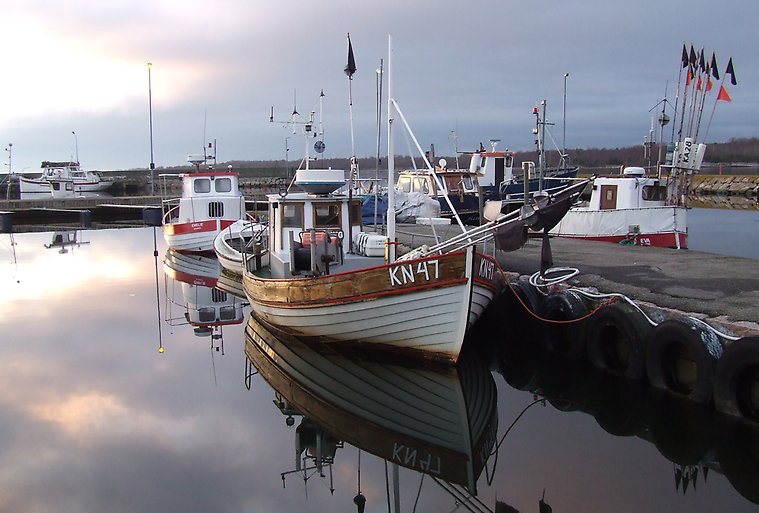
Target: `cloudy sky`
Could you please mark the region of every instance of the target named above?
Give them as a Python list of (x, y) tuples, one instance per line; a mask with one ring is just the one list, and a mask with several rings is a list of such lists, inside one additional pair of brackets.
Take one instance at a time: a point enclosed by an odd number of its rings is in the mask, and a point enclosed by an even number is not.
[[(479, 0), (352, 2), (257, 1), (93, 0), (1, 0), (0, 43), (4, 49), (0, 97), (0, 144), (12, 143), (12, 170), (33, 173), (42, 161), (78, 157), (86, 169), (116, 170), (147, 167), (151, 157), (149, 108), (152, 104), (154, 162), (159, 166), (185, 164), (188, 153), (201, 153), (204, 141), (217, 140), (219, 160), (301, 158), (305, 143), (286, 126), (268, 121), (273, 106), (275, 120), (287, 120), (296, 96), (299, 113), (321, 112), (328, 157), (348, 156), (351, 151), (346, 65), (347, 33), (351, 34), (358, 69), (353, 80), (355, 154), (372, 157), (376, 151), (377, 67), (387, 55), (388, 34), (393, 34), (393, 92), (422, 146), (435, 145), (438, 154), (452, 153), (454, 131), (459, 149), (469, 149), (492, 138), (502, 139), (501, 148), (532, 149), (533, 105), (546, 98), (554, 141), (571, 147), (611, 147), (641, 144), (651, 125), (651, 109), (666, 95), (674, 102), (682, 44), (715, 52), (721, 74), (732, 56), (739, 85), (727, 84), (733, 102), (719, 102), (706, 141), (758, 135), (759, 93), (756, 89), (759, 5), (755, 0), (689, 1), (546, 0), (542, 2)], [(404, 139), (396, 141), (397, 153), (410, 153)], [(8, 150), (2, 153), (2, 172), (8, 172)], [(566, 122), (563, 117), (565, 72), (570, 74), (566, 81)], [(714, 103), (714, 93), (705, 105), (705, 120)], [(320, 110), (319, 92), (326, 94)]]

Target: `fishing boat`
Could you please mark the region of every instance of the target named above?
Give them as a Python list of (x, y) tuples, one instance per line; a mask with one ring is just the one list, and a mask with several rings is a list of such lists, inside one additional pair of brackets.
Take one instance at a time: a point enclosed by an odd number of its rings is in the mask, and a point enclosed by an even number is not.
[[(451, 217), (454, 210), (461, 216), (469, 219), (479, 219), (479, 214), (483, 204), (488, 201), (523, 202), (525, 190), (524, 183), (524, 174), (515, 174), (513, 168), (514, 152), (496, 149), (499, 139), (490, 139), (491, 148), (487, 151), (481, 143), (479, 150), (463, 153), (470, 155), (469, 168), (449, 168), (447, 159), (440, 159), (434, 168), (422, 170), (405, 170), (400, 172), (396, 185), (396, 190), (404, 193), (422, 193), (435, 199), (441, 204), (441, 214), (445, 217)], [(577, 167), (544, 171), (542, 179), (537, 173), (528, 174), (528, 198), (540, 189), (550, 193), (557, 192), (571, 184), (577, 173)]]
[(672, 195), (665, 179), (654, 176), (646, 176), (644, 168), (639, 167), (626, 167), (619, 176), (599, 177), (594, 179), (589, 202), (571, 208), (559, 223), (549, 232), (554, 236), (636, 245), (687, 249), (687, 208), (680, 202), (681, 198)]
[(394, 249), (394, 238), (362, 231), (360, 211), (361, 199), (350, 199), (345, 193), (321, 194), (293, 192), (286, 195), (269, 195), (268, 234), (262, 240), (269, 245), (261, 249), (268, 255), (268, 265), (248, 265), (248, 261), (257, 259), (256, 253), (244, 252), (243, 285), (256, 317), (294, 335), (322, 337), (323, 341), (367, 343), (457, 361), (466, 329), (474, 323), (503, 284), (503, 275), (495, 259), (479, 252), (471, 245), (453, 251), (435, 252), (414, 258), (385, 260), (386, 251)]
[[(490, 223), (467, 229), (450, 204), (462, 233), (438, 244), (419, 247), (402, 255), (398, 250), (395, 232), (395, 195), (392, 186), (388, 193), (387, 234), (374, 233), (362, 227), (361, 200), (340, 189), (327, 193), (324, 188), (309, 189), (311, 170), (306, 166), (298, 171), (295, 180), (303, 191), (268, 195), (268, 264), (252, 270), (243, 265), (243, 285), (255, 318), (295, 336), (318, 337), (324, 343), (353, 344), (399, 352), (416, 357), (457, 361), (467, 332), (507, 281), (496, 259), (481, 252), (482, 242), (492, 239), (495, 233), (513, 226), (518, 234), (526, 233), (524, 216), (532, 214), (537, 208), (530, 205), (510, 216), (499, 215)], [(388, 112), (399, 120), (429, 168), (429, 163), (396, 101), (390, 96)], [(393, 123), (388, 121), (388, 183), (394, 183)], [(344, 171), (335, 171), (333, 177), (345, 177)], [(244, 261), (257, 256), (244, 252)]]
[(252, 254), (258, 252), (260, 259), (249, 259), (249, 264), (259, 267), (268, 264), (268, 253), (263, 249), (267, 246), (262, 239), (268, 236), (268, 229), (264, 224), (248, 219), (241, 219), (233, 223), (223, 230), (214, 238), (213, 249), (221, 266), (229, 272), (241, 276), (243, 263), (243, 250), (247, 248)]
[(103, 176), (100, 172), (82, 170), (79, 162), (69, 161), (42, 161), (41, 166), (41, 175), (34, 177), (19, 176), (19, 182), (20, 192), (24, 194), (35, 193), (51, 194), (51, 181), (58, 181), (62, 180), (71, 185), (71, 190), (76, 193), (104, 191), (113, 185), (114, 180)]
[(238, 173), (229, 171), (199, 170), (200, 160), (190, 155), (191, 162), (196, 164), (196, 172), (179, 174), (182, 181), (182, 197), (163, 201), (163, 235), (169, 247), (186, 252), (212, 252), (215, 237), (233, 223), (246, 217), (245, 199), (239, 188)]
[(334, 461), (337, 448), (344, 442), (395, 464), (465, 488), (472, 496), (477, 494), (476, 484), (495, 443), (498, 423), (495, 381), (483, 361), (464, 355), (457, 366), (423, 366), (366, 359), (283, 333), (251, 316), (246, 325), (245, 354), (277, 394), (277, 404), (288, 419), (288, 425), (294, 424), (294, 416), (300, 414), (303, 418), (296, 432), (296, 471), (305, 469), (300, 459), (306, 454), (318, 466)]

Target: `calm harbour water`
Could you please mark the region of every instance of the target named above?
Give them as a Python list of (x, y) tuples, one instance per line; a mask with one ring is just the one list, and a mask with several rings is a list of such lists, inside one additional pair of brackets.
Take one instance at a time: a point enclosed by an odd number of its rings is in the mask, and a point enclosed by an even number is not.
[[(298, 475), (280, 476), (295, 467), (294, 430), (273, 403), (273, 389), (258, 375), (245, 384), (244, 321), (249, 312), (216, 332), (220, 337), (201, 336), (186, 321), (187, 304), (198, 300), (202, 286), (189, 287), (163, 272), (165, 245), (159, 229), (140, 228), (78, 232), (79, 243), (63, 252), (51, 245), (53, 233), (30, 233), (0, 236), (0, 298), (3, 341), (0, 345), (0, 454), (0, 512), (243, 512), (355, 511), (359, 450), (348, 445), (337, 450), (331, 478), (314, 475), (305, 483)], [(556, 513), (585, 511), (748, 512), (759, 508), (759, 456), (755, 438), (745, 447), (739, 443), (746, 435), (734, 425), (717, 422), (708, 415), (680, 409), (648, 396), (646, 391), (572, 373), (566, 366), (533, 368), (521, 361), (517, 368), (491, 365), (498, 393), (499, 440), (515, 419), (519, 418), (478, 480), (479, 498), (493, 510), (496, 498), (524, 512), (536, 512), (542, 495)], [(693, 250), (719, 250), (759, 259), (759, 212), (691, 211), (689, 244)], [(454, 511), (456, 502), (431, 480), (411, 470), (400, 469), (401, 510), (425, 512)], [(360, 458), (361, 490), (367, 499), (366, 512), (388, 511), (384, 461), (363, 451)], [(534, 400), (524, 378), (563, 400), (537, 404), (518, 417)], [(499, 329), (490, 329), (466, 341), (471, 345), (499, 344)], [(725, 241), (726, 226), (736, 226), (731, 241)], [(721, 455), (723, 469), (714, 460)]]

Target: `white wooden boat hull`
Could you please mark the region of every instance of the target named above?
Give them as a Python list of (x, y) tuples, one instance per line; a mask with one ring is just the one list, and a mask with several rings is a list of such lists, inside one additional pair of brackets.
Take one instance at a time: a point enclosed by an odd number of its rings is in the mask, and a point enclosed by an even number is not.
[(268, 279), (252, 273), (244, 273), (243, 284), (255, 316), (265, 322), (294, 335), (319, 338), (326, 342), (362, 343), (420, 353), (424, 355), (456, 361), (460, 352), (466, 330), (476, 321), (498, 291), (502, 274), (495, 261), (478, 253), (471, 247), (463, 251), (315, 278), (299, 278), (282, 280)]
[[(266, 227), (252, 221), (244, 220), (240, 220), (232, 224), (222, 231), (214, 238), (213, 245), (213, 250), (219, 262), (223, 268), (233, 273), (241, 275), (243, 267), (243, 257), (242, 252), (237, 247), (242, 243), (238, 241), (242, 237), (251, 237), (256, 233), (260, 232), (265, 234)], [(268, 265), (268, 251), (263, 256), (262, 265)], [(232, 243), (237, 239), (237, 244)]]
[(653, 246), (687, 249), (687, 208), (672, 206), (651, 206), (653, 207), (599, 210), (577, 207), (570, 209), (561, 221), (549, 232), (554, 236), (602, 241), (618, 243), (627, 239), (632, 226), (638, 227), (637, 244)]
[[(51, 190), (50, 182), (48, 180), (19, 177), (19, 182), (20, 192), (26, 194), (50, 194)], [(89, 192), (96, 192), (103, 191), (111, 186), (112, 182), (103, 182), (81, 181), (72, 180), (74, 193)]]
[(214, 240), (218, 234), (228, 226), (234, 222), (234, 220), (220, 219), (215, 219), (197, 222), (175, 223), (165, 223), (163, 226), (164, 237), (169, 247), (173, 248), (179, 251), (198, 252), (212, 252)]

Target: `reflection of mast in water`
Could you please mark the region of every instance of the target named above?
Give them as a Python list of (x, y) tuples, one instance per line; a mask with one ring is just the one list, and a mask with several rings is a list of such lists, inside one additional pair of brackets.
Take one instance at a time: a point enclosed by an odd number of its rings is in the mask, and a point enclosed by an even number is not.
[[(497, 428), (496, 389), (492, 376), (483, 362), (472, 358), (462, 358), (458, 366), (412, 366), (381, 362), (381, 358), (365, 359), (342, 352), (339, 346), (328, 346), (287, 335), (259, 322), (250, 315), (246, 329), (245, 354), (275, 391), (277, 407), (287, 416), (288, 424), (295, 424), (293, 416), (300, 414), (303, 418), (296, 433), (296, 470), (282, 473), (283, 477), (296, 471), (308, 479), (314, 474), (303, 474), (304, 463), (310, 459), (317, 472), (334, 461), (336, 450), (345, 442), (365, 453), (373, 454), (392, 464), (396, 475), (397, 467), (404, 467), (430, 477), (458, 500), (468, 503), (465, 507), (480, 510), (484, 507), (476, 497), (476, 484), (494, 445)], [(361, 510), (366, 502), (360, 490), (360, 477), (355, 504)]]
[(159, 279), (158, 262), (157, 237), (157, 227), (153, 226), (153, 233), (154, 251), (153, 253), (154, 259), (155, 281), (156, 293), (157, 321), (158, 329), (158, 340), (159, 344), (158, 353), (164, 353), (164, 348), (162, 342), (161, 310), (160, 307)]
[(89, 241), (79, 241), (77, 236), (78, 232), (77, 230), (56, 230), (53, 234), (51, 243), (42, 245), (47, 249), (58, 248), (58, 252), (61, 254), (67, 254), (69, 246), (73, 250), (74, 247), (78, 247), (83, 244), (89, 244)]
[(14, 278), (17, 284), (21, 281), (17, 278), (18, 268), (16, 248), (17, 243), (15, 241), (14, 234), (12, 231), (8, 233), (9, 237), (11, 256), (12, 254), (12, 260), (14, 268)]

